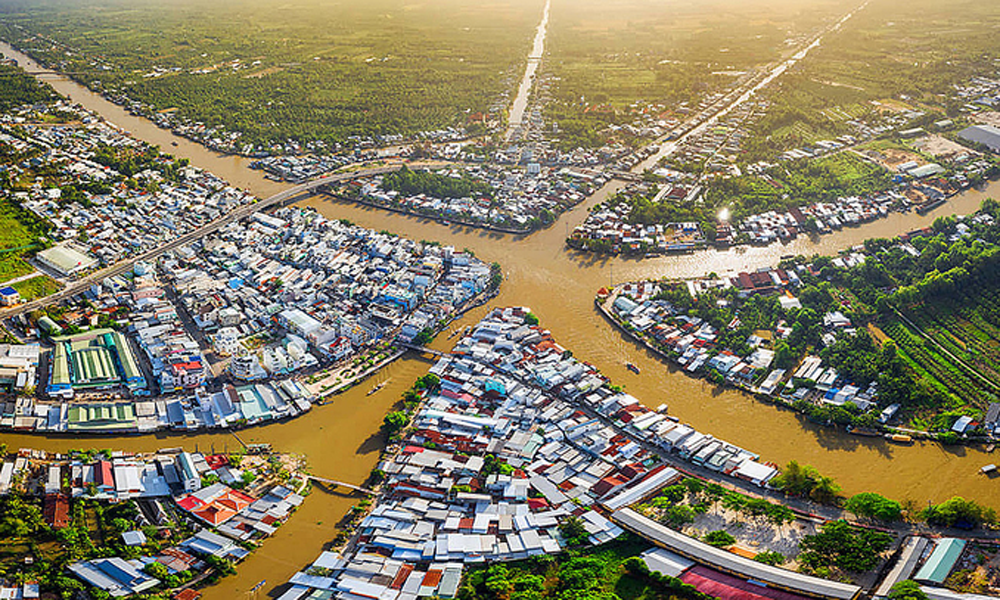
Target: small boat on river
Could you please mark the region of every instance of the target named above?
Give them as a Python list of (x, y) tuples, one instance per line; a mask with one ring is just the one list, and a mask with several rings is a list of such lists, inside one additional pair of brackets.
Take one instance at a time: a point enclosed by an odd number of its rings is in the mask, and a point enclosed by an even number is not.
[(631, 371), (636, 374), (640, 374), (640, 370), (638, 366), (633, 363), (629, 362), (626, 366)]
[(367, 395), (371, 395), (377, 392), (383, 388), (387, 384), (389, 380), (386, 380), (374, 386), (368, 391)]

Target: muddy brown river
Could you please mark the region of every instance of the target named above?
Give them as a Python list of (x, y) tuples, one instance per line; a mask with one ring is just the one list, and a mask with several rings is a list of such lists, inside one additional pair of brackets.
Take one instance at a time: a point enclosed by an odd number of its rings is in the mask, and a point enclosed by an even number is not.
[[(722, 389), (681, 373), (625, 339), (594, 309), (593, 296), (600, 287), (633, 279), (695, 276), (714, 271), (720, 274), (775, 264), (783, 254), (835, 253), (871, 237), (890, 237), (928, 224), (941, 215), (971, 213), (987, 195), (1000, 197), (1000, 183), (959, 196), (927, 215), (895, 214), (882, 220), (815, 239), (801, 237), (789, 244), (639, 260), (599, 257), (567, 251), (562, 243), (567, 233), (584, 220), (588, 208), (622, 185), (614, 182), (575, 209), (564, 214), (554, 226), (527, 237), (513, 237), (355, 206), (320, 197), (303, 202), (328, 216), (347, 219), (364, 226), (470, 249), (481, 259), (502, 263), (506, 277), (501, 293), (490, 305), (529, 305), (560, 342), (582, 359), (592, 363), (650, 407), (666, 402), (670, 412), (702, 431), (760, 453), (763, 459), (783, 464), (792, 459), (813, 465), (837, 480), (848, 494), (869, 490), (922, 504), (960, 494), (1000, 508), (1000, 482), (976, 475), (980, 466), (997, 460), (982, 450), (925, 443), (901, 446), (812, 425), (793, 412), (758, 402), (743, 393)], [(426, 371), (429, 363), (419, 359), (403, 359), (389, 366), (375, 378), (292, 421), (249, 429), (239, 433), (246, 442), (268, 442), (278, 451), (306, 454), (314, 474), (346, 481), (361, 482), (376, 463), (379, 447), (377, 432), (382, 418), (413, 380)], [(298, 512), (240, 567), (237, 575), (206, 591), (206, 600), (221, 600), (240, 596), (264, 578), (267, 582), (262, 591), (271, 592), (314, 558), (334, 535), (336, 523), (357, 499), (317, 488)], [(75, 83), (55, 74), (38, 75), (60, 92), (142, 139), (265, 197), (284, 188), (247, 168), (249, 160), (217, 154), (137, 117)], [(227, 433), (195, 435), (161, 435), (88, 438), (0, 434), (10, 448), (28, 447), (57, 451), (88, 447), (108, 447), (135, 451), (177, 446), (204, 451), (234, 449), (239, 444)], [(0, 52), (13, 57), (32, 72), (42, 70), (27, 57), (0, 43)], [(471, 312), (451, 327), (456, 329), (479, 320), (486, 307)], [(365, 395), (375, 381), (390, 381), (377, 394)], [(433, 345), (446, 350), (451, 344), (445, 333)], [(630, 361), (641, 367), (642, 375), (635, 375), (624, 367)]]

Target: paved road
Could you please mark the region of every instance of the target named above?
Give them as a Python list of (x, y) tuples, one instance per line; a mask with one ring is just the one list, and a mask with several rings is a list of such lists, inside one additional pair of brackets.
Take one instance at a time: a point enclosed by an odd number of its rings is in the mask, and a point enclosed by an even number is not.
[(81, 293), (95, 283), (112, 276), (120, 274), (130, 269), (139, 261), (152, 261), (167, 252), (189, 244), (217, 231), (225, 226), (248, 216), (255, 212), (262, 211), (279, 204), (290, 203), (314, 194), (316, 189), (328, 184), (341, 182), (357, 178), (377, 175), (400, 170), (401, 164), (359, 170), (322, 177), (290, 188), (263, 200), (236, 208), (218, 219), (198, 229), (183, 235), (163, 245), (138, 255), (129, 258), (73, 281), (57, 293), (1, 311), (0, 318), (8, 318), (44, 307)]

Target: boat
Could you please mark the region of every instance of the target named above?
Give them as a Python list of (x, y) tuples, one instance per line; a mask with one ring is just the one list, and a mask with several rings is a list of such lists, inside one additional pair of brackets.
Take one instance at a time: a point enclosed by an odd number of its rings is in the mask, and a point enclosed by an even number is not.
[(993, 444), (989, 444), (986, 448), (986, 452), (991, 453), (995, 450), (995, 445)]
[(997, 470), (997, 466), (991, 463), (980, 468), (980, 474), (989, 475), (995, 473)]
[(913, 441), (911, 436), (903, 434), (892, 434), (894, 435), (888, 436), (889, 440), (898, 443), (909, 444)]
[(878, 437), (881, 435), (876, 431), (865, 428), (857, 428), (852, 426), (848, 426), (847, 430), (849, 434), (865, 437)]
[(177, 147), (179, 145), (177, 141), (173, 141), (171, 142), (172, 146)]
[(633, 363), (629, 362), (626, 366), (631, 371), (636, 374), (640, 374), (640, 370), (638, 366)]
[(367, 395), (371, 395), (377, 392), (383, 388), (388, 383), (388, 379), (374, 386), (368, 391)]

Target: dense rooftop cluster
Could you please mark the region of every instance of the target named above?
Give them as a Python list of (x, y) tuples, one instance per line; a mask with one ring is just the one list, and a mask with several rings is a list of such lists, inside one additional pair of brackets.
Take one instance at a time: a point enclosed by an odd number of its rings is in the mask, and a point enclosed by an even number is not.
[[(649, 411), (631, 396), (612, 390), (597, 369), (577, 360), (544, 329), (526, 323), (526, 308), (495, 308), (421, 379), (427, 390), (406, 438), (377, 468), (384, 476), (384, 495), (359, 525), (359, 540), (346, 555), (325, 552), (311, 567), (293, 576), (284, 598), (303, 598), (314, 589), (392, 599), (431, 595), (454, 598), (464, 565), (486, 561), (513, 560), (553, 552), (578, 543), (604, 543), (622, 532), (593, 507), (614, 510), (642, 500), (663, 486), (681, 479), (679, 471), (661, 463), (660, 453), (674, 451), (697, 464), (763, 485), (778, 472), (773, 467), (756, 462), (756, 455), (681, 424), (661, 412)], [(580, 539), (567, 539), (565, 521), (579, 518), (585, 531)]]
[[(254, 196), (230, 186), (218, 177), (163, 155), (125, 132), (66, 102), (58, 102), (41, 112), (79, 121), (53, 125), (37, 124), (38, 110), (0, 116), (0, 140), (12, 151), (26, 157), (22, 163), (8, 167), (7, 174), (13, 178), (42, 171), (55, 171), (55, 183), (33, 182), (28, 191), (16, 192), (12, 195), (23, 207), (52, 224), (51, 236), (58, 240), (72, 240), (106, 264), (140, 253), (206, 224), (238, 206), (255, 201)], [(35, 116), (29, 123), (28, 112)]]

